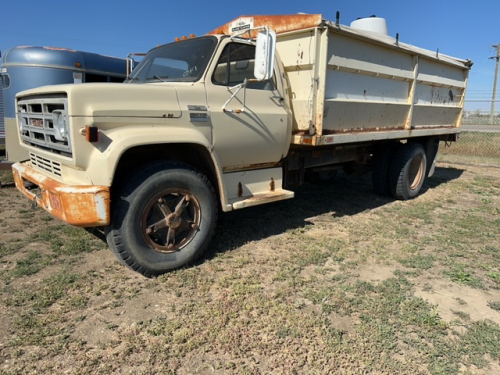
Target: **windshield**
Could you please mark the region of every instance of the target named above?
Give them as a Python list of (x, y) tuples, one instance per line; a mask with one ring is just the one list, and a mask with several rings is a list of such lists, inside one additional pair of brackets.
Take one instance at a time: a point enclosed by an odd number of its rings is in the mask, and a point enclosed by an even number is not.
[(199, 80), (203, 73), (215, 48), (217, 41), (216, 37), (200, 37), (202, 38), (190, 39), (173, 43), (159, 47), (150, 51), (146, 56), (132, 72), (130, 78), (125, 82), (134, 83), (141, 83), (158, 81), (171, 82), (193, 82)]

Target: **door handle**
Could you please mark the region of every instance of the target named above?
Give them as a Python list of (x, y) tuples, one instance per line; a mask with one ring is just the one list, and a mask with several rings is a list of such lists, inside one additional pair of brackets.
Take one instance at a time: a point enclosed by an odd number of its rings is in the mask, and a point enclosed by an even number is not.
[(275, 98), (279, 100), (281, 102), (285, 100), (285, 98), (281, 96), (279, 96), (273, 95), (275, 96), (270, 96), (270, 99), (275, 99)]

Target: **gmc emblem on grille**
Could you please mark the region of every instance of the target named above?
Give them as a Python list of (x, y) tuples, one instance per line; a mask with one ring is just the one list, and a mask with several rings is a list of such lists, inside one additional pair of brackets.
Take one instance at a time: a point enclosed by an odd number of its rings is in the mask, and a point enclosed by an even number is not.
[(32, 126), (41, 127), (43, 127), (43, 120), (41, 119), (32, 119)]

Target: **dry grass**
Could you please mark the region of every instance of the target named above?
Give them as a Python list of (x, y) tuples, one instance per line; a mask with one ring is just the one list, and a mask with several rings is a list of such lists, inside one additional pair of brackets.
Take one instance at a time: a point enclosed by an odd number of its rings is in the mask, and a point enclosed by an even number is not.
[(496, 164), (500, 164), (500, 133), (472, 132), (462, 132), (459, 141), (451, 145), (451, 147), (441, 147), (440, 152), (441, 156), (452, 156), (473, 162), (481, 161), (480, 158), (486, 158), (488, 162), (493, 162)]
[(153, 279), (146, 279), (120, 266), (98, 235), (63, 225), (40, 209), (34, 210), (12, 187), (0, 189), (0, 264), (3, 270), (0, 279), (0, 373), (86, 373), (258, 374), (403, 373), (419, 374), (500, 373), (500, 343), (500, 168), (440, 164), (435, 176), (427, 181), (424, 195), (406, 203), (380, 198), (371, 192), (370, 175), (354, 180), (340, 174), (331, 186), (309, 185), (297, 190), (296, 199), (224, 214), (212, 245), (199, 264)]

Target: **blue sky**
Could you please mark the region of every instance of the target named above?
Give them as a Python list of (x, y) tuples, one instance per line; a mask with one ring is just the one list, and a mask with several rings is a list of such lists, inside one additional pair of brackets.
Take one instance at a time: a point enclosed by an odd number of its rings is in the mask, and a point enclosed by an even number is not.
[(245, 2), (213, 0), (207, 1), (194, 0), (190, 1), (155, 0), (131, 1), (88, 0), (84, 1), (54, 0), (2, 0), (0, 6), (0, 51), (19, 45), (35, 45), (63, 47), (120, 57), (124, 57), (132, 52), (145, 52), (159, 44), (171, 42), (176, 37), (192, 34), (201, 35), (241, 15), (265, 14), (322, 13), (325, 19), (335, 20), (336, 11), (341, 11), (341, 24), (348, 25), (358, 17), (376, 15), (387, 19), (390, 36), (394, 36), (399, 33), (401, 41), (421, 47), (457, 57), (471, 59), (474, 63), (469, 80), (468, 99), (490, 99), (492, 94), (495, 61), (487, 58), (494, 56), (496, 52), (492, 46), (500, 43), (500, 0), (453, 1), (425, 0), (408, 2), (383, 0), (317, 1), (306, 1), (290, 0), (285, 2), (256, 0)]

